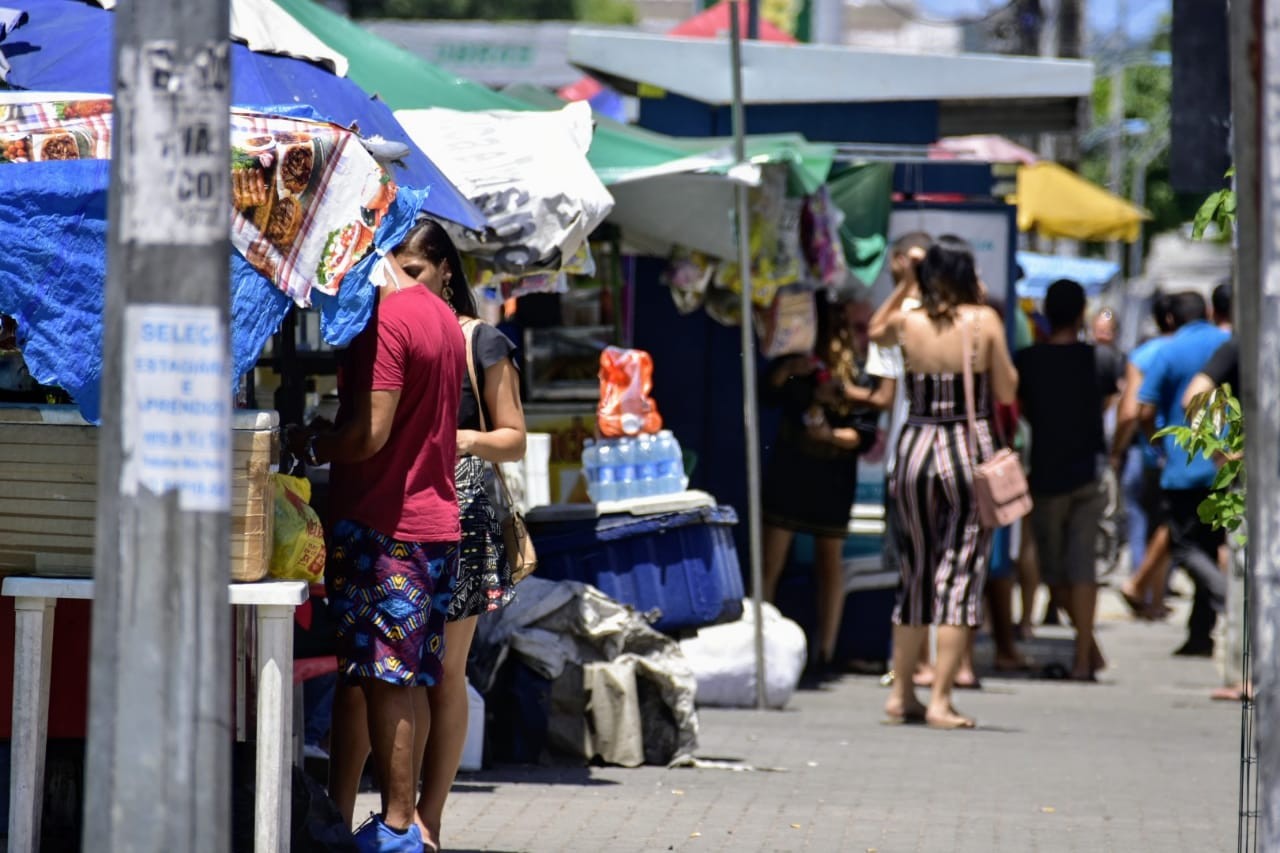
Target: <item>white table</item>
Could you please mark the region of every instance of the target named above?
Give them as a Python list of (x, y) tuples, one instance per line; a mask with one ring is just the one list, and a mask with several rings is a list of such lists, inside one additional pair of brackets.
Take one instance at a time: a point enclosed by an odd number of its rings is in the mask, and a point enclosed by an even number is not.
[[(93, 600), (95, 583), (90, 579), (5, 577), (0, 595), (15, 598), (15, 639), (8, 848), (13, 853), (36, 853), (39, 849), (49, 701), (54, 608), (58, 599)], [(229, 585), (229, 603), (236, 607), (256, 607), (259, 677), (257, 690), (255, 853), (288, 853), (290, 840), (293, 704), (293, 621), (295, 608), (307, 600), (307, 585), (299, 580)]]

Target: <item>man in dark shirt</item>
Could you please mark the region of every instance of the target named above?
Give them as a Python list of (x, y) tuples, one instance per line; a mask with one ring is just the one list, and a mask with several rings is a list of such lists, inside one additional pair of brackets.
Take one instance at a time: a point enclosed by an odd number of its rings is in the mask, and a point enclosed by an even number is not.
[(1043, 578), (1068, 613), (1077, 632), (1072, 678), (1091, 681), (1104, 663), (1093, 633), (1097, 599), (1096, 560), (1097, 533), (1105, 502), (1099, 477), (1106, 448), (1102, 414), (1106, 401), (1118, 391), (1113, 367), (1099, 364), (1094, 346), (1080, 342), (1086, 302), (1084, 291), (1076, 282), (1063, 279), (1052, 284), (1046, 294), (1044, 308), (1051, 329), (1048, 341), (1019, 352), (1014, 359), (1019, 372), (1019, 396), (1023, 413), (1031, 428), (1031, 467), (1029, 479), (1034, 501), (1031, 521)]
[(1184, 393), (1183, 400), (1184, 408), (1189, 409), (1196, 397), (1216, 388), (1229, 388), (1232, 395), (1238, 398), (1240, 391), (1239, 360), (1239, 340), (1234, 336), (1221, 344), (1198, 374), (1194, 377)]

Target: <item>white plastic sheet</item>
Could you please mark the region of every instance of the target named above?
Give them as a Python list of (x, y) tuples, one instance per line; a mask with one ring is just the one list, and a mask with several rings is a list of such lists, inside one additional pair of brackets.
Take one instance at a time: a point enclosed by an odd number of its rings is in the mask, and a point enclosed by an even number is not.
[(573, 256), (612, 209), (615, 202), (586, 159), (593, 131), (590, 107), (580, 101), (557, 111), (488, 111), (466, 112), (440, 108), (396, 111), (396, 117), (420, 148), (488, 218), (492, 232), (480, 238), (461, 229), (450, 229), (460, 251), (488, 260), (500, 274), (519, 275), (558, 270)]

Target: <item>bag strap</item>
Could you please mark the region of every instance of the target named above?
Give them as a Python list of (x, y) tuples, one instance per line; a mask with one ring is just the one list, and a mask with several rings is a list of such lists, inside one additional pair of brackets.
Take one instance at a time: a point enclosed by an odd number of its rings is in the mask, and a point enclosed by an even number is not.
[[(485, 408), (477, 378), (474, 356), (474, 338), (483, 322), (478, 319), (469, 319), (461, 323), (466, 345), (466, 357), (467, 371), (473, 394), (475, 398), (482, 432), (489, 432), (485, 414)], [(512, 504), (511, 492), (508, 486), (500, 464), (486, 462), (493, 471), (502, 491), (508, 506)]]
[(961, 326), (963, 369), (963, 383), (968, 429), (968, 442), (971, 458), (975, 466), (978, 461), (976, 416), (974, 409), (974, 371), (973, 366), (974, 352), (968, 324), (958, 317)]

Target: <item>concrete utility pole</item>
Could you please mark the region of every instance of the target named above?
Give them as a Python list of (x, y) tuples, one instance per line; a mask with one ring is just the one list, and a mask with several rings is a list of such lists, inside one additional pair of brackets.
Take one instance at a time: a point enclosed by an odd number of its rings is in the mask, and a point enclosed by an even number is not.
[(1248, 529), (1248, 558), (1253, 602), (1253, 683), (1257, 700), (1255, 730), (1258, 734), (1259, 821), (1257, 850), (1280, 850), (1280, 443), (1276, 438), (1280, 433), (1280, 247), (1274, 237), (1280, 227), (1280, 91), (1280, 0), (1231, 0), (1229, 14), (1233, 138), (1238, 210), (1236, 237), (1236, 329), (1241, 341), (1242, 400), (1247, 437), (1246, 470)]
[(85, 792), (84, 849), (104, 852), (227, 853), (230, 833), (230, 566), (231, 405), (227, 326), (229, 306), (229, 4), (178, 0), (131, 0), (115, 12), (116, 80), (103, 374), (90, 711)]

